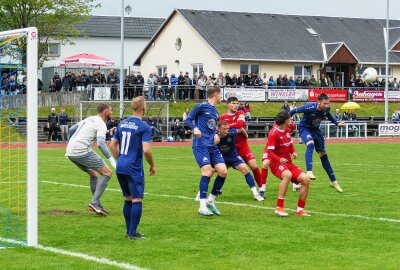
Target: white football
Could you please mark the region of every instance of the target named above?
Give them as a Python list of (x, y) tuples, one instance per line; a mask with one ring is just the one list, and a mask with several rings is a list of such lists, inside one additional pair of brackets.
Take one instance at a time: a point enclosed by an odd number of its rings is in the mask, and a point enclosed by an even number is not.
[(175, 139), (171, 136), (170, 135), (167, 139), (168, 142), (173, 142), (174, 140)]
[(363, 78), (366, 83), (370, 83), (376, 80), (378, 73), (377, 75), (377, 70), (375, 68), (369, 67), (370, 68), (366, 68), (362, 75)]

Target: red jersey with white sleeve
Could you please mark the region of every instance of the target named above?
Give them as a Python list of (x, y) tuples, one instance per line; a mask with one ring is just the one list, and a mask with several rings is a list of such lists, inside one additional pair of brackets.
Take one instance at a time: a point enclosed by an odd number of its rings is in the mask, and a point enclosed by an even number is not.
[[(262, 158), (263, 162), (265, 159), (268, 159), (268, 147), (269, 137), (268, 135), (268, 139), (267, 139), (263, 154)], [(291, 135), (296, 128), (296, 125), (293, 123), (291, 123), (289, 127), (286, 130), (287, 133), (288, 131)], [(276, 127), (277, 127), (276, 123), (274, 123), (272, 129), (272, 130)], [(293, 148), (293, 152), (295, 152), (294, 149), (295, 148)], [(293, 147), (293, 143), (292, 146)]]

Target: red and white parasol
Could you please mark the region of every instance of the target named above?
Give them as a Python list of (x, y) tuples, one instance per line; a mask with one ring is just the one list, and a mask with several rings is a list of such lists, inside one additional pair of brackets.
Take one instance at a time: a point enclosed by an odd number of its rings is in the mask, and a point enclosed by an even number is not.
[(92, 67), (105, 66), (114, 66), (114, 62), (112, 60), (99, 56), (92, 54), (85, 53), (81, 53), (81, 54), (74, 55), (63, 59), (62, 58), (60, 66), (65, 67), (63, 66), (72, 67), (87, 67), (94, 66)]

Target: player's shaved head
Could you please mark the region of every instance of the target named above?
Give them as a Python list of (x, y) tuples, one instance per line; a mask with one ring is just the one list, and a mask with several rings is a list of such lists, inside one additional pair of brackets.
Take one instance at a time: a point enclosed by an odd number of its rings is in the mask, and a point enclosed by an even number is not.
[(98, 105), (97, 109), (97, 113), (99, 114), (103, 113), (106, 109), (107, 110), (112, 108), (108, 105), (106, 104), (101, 104), (99, 105)]
[(232, 102), (238, 102), (238, 98), (234, 96), (230, 97), (227, 99), (227, 102), (228, 104)]
[(213, 87), (209, 87), (207, 93), (207, 98), (213, 98), (216, 94), (220, 94), (221, 93), (221, 89), (217, 86), (211, 86)]
[(139, 96), (135, 98), (131, 101), (131, 108), (133, 112), (133, 113), (137, 113), (143, 111), (146, 107), (145, 101), (143, 96)]
[(286, 111), (281, 111), (276, 115), (275, 122), (276, 124), (280, 126), (280, 125), (284, 124), (286, 120), (290, 118), (290, 114)]

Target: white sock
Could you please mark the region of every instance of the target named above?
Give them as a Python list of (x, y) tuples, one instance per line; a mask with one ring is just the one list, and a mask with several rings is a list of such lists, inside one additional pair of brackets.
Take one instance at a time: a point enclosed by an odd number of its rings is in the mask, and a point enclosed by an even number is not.
[(262, 184), (262, 185), (259, 189), (259, 191), (261, 191), (265, 192), (266, 188), (266, 184)]
[(212, 194), (210, 194), (207, 201), (210, 203), (214, 203), (216, 196)]
[(200, 199), (200, 208), (205, 208), (206, 206), (206, 199)]
[(251, 190), (254, 196), (258, 194), (257, 188), (255, 186), (251, 188)]

